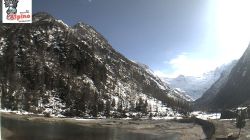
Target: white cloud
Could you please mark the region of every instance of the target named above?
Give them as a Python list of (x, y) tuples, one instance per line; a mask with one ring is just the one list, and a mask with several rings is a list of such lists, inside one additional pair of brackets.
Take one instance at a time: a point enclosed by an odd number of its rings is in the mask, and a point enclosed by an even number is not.
[(171, 76), (171, 77), (180, 75), (180, 74), (188, 76), (197, 76), (201, 75), (206, 72), (213, 70), (220, 65), (224, 63), (223, 60), (220, 60), (214, 61), (210, 59), (205, 59), (203, 58), (199, 59), (195, 59), (188, 56), (188, 55), (184, 53), (179, 55), (175, 58), (174, 58), (167, 62), (174, 70), (174, 72), (170, 73), (169, 76)]

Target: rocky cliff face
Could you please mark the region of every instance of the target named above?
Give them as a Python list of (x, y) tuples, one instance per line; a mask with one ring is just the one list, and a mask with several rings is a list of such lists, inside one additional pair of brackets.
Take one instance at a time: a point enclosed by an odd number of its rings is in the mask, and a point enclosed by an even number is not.
[[(111, 47), (107, 40), (92, 27), (83, 23), (79, 23), (72, 27), (70, 27), (61, 21), (56, 19), (45, 13), (39, 13), (33, 16), (33, 24), (0, 24), (0, 82), (2, 101), (1, 99), (2, 107), (14, 110), (19, 109), (37, 113), (41, 113), (62, 114), (68, 116), (92, 116), (105, 115), (105, 116), (126, 114), (128, 111), (137, 112), (158, 111), (162, 109), (166, 113), (171, 113), (171, 107), (176, 106), (175, 101), (167, 94), (172, 90), (166, 87), (162, 81), (139, 65), (130, 61)], [(162, 108), (163, 103), (169, 107)]]

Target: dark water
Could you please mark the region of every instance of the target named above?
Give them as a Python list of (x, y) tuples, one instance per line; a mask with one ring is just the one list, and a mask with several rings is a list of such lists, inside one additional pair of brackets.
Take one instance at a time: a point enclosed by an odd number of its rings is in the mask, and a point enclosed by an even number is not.
[(123, 129), (108, 128), (98, 127), (85, 127), (68, 123), (39, 123), (41, 122), (36, 123), (28, 121), (22, 120), (16, 120), (3, 117), (2, 118), (2, 128), (5, 128), (11, 131), (14, 135), (12, 135), (6, 138), (7, 133), (6, 135), (3, 130), (2, 133), (2, 137), (5, 137), (5, 140), (176, 140), (178, 139), (178, 135), (174, 134), (169, 134), (163, 137), (164, 136), (149, 135), (130, 132), (126, 131)]

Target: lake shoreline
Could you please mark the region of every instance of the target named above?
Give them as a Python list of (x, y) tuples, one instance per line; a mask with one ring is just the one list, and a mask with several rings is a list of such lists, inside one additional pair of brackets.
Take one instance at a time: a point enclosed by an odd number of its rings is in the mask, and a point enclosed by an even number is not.
[[(26, 121), (33, 123), (48, 123), (52, 124), (63, 123), (67, 123), (84, 127), (110, 128), (113, 129), (120, 129), (133, 133), (152, 135), (158, 136), (162, 137), (172, 135), (170, 134), (177, 135), (178, 135), (178, 139), (183, 140), (190, 139), (194, 140), (203, 139), (206, 137), (201, 126), (197, 124), (193, 123), (182, 123), (172, 120), (152, 120), (144, 119), (140, 120), (124, 119), (86, 119), (64, 118), (48, 118), (40, 116), (34, 115), (20, 115), (12, 113), (1, 112), (1, 117), (10, 119)], [(14, 133), (7, 129), (2, 127), (2, 135), (4, 136), (8, 136), (13, 134)]]

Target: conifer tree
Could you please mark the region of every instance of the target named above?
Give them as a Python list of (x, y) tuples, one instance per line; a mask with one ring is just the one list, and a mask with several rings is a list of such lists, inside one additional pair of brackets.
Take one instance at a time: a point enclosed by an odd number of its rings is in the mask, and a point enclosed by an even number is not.
[(238, 136), (240, 136), (241, 132), (241, 130), (244, 126), (245, 127), (246, 122), (245, 119), (245, 115), (243, 111), (241, 109), (236, 120), (236, 127), (240, 129), (239, 130)]

